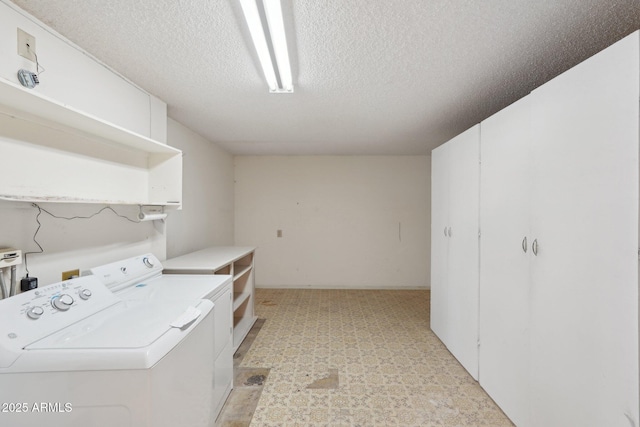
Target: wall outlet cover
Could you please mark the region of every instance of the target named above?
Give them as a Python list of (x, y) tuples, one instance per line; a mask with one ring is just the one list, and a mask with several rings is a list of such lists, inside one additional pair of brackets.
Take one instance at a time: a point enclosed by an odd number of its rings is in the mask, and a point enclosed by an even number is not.
[(19, 27), (17, 30), (17, 51), (19, 55), (35, 63), (36, 61), (36, 41), (35, 37), (21, 29)]
[(62, 281), (68, 280), (80, 276), (80, 270), (78, 269), (74, 269), (76, 270), (71, 270), (63, 272), (62, 273)]

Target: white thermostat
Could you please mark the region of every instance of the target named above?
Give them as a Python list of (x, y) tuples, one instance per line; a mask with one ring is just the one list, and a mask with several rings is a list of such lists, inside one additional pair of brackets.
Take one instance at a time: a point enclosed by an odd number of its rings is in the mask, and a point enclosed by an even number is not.
[(31, 89), (38, 85), (39, 81), (38, 74), (21, 68), (18, 72), (18, 77), (20, 82), (23, 86)]

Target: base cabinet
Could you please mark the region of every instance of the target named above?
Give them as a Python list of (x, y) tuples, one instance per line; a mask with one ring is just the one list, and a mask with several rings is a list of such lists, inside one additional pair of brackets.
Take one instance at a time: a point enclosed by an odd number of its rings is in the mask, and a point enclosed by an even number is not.
[(233, 354), (237, 350), (257, 319), (254, 309), (255, 301), (254, 266), (255, 247), (211, 247), (167, 260), (163, 264), (165, 274), (214, 274), (229, 275), (233, 276), (232, 289), (232, 306)]

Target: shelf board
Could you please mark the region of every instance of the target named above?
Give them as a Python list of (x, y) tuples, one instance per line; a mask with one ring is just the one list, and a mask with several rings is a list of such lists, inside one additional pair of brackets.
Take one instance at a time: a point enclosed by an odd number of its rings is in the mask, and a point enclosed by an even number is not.
[(45, 127), (78, 133), (78, 131), (101, 139), (108, 143), (115, 144), (145, 153), (174, 155), (182, 152), (180, 150), (153, 140), (145, 136), (135, 133), (86, 113), (52, 99), (33, 90), (28, 90), (12, 82), (0, 79), (0, 113), (35, 123)]
[(233, 339), (234, 353), (238, 348), (246, 337), (247, 335), (258, 318), (257, 316), (245, 316), (241, 318), (234, 318)]
[(178, 202), (146, 202), (142, 203), (138, 201), (113, 200), (91, 199), (85, 199), (66, 197), (51, 196), (49, 197), (45, 196), (41, 197), (12, 195), (0, 195), (0, 200), (3, 201), (19, 202), (38, 203), (76, 203), (117, 205), (127, 205), (160, 206), (164, 206), (168, 208), (176, 208), (182, 205)]
[(239, 272), (235, 272), (233, 280), (235, 281), (251, 270), (252, 266), (250, 265), (242, 266), (239, 265), (234, 267), (242, 267)]
[(233, 298), (233, 310), (234, 312), (251, 296), (251, 292), (244, 292), (242, 293), (234, 293)]

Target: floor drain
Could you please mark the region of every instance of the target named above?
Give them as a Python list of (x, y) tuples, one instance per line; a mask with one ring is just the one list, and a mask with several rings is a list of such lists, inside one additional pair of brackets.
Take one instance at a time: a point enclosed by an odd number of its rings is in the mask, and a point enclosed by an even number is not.
[(253, 375), (248, 378), (244, 384), (246, 386), (250, 386), (263, 385), (264, 381), (265, 381), (266, 377), (265, 375)]

